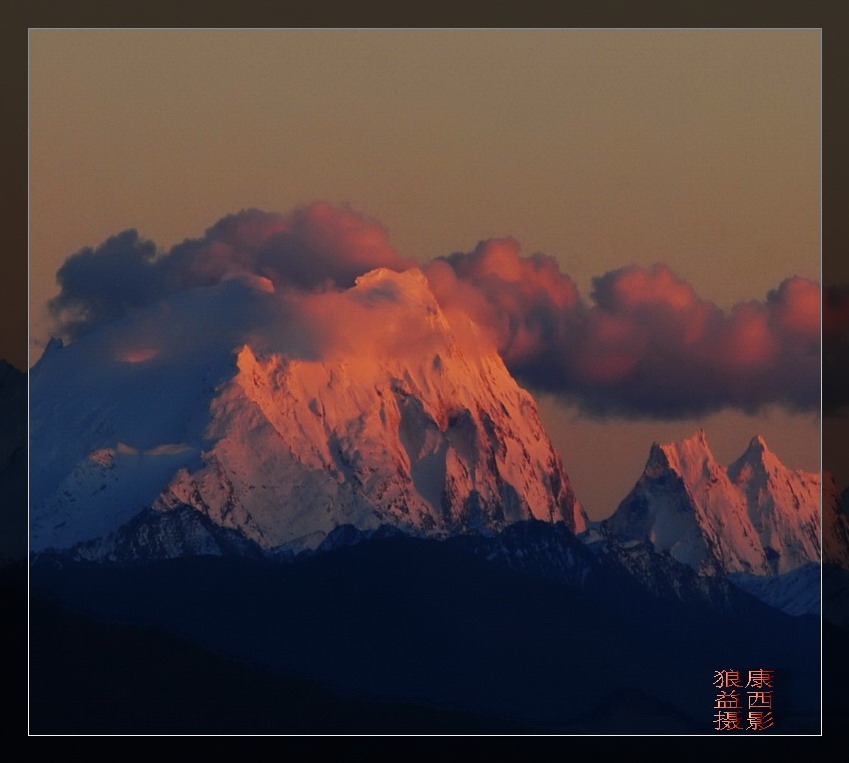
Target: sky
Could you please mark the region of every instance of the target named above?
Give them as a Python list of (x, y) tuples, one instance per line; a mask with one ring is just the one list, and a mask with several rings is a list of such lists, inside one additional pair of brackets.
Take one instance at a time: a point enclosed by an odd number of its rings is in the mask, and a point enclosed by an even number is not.
[(52, 333), (70, 340), (169, 294), (238, 272), (272, 277), (310, 294), (328, 284), (342, 288), (366, 266), (423, 267), (442, 304), (461, 308), (484, 326), (513, 374), (533, 392), (578, 496), (594, 519), (610, 514), (638, 478), (652, 442), (680, 439), (703, 427), (720, 463), (739, 457), (754, 434), (761, 434), (787, 466), (814, 470), (820, 466), (818, 361), (809, 354), (812, 332), (819, 334), (820, 222), (820, 32), (816, 30), (625, 30), (266, 30), (244, 31), (34, 30), (30, 32), (30, 364), (35, 362)]

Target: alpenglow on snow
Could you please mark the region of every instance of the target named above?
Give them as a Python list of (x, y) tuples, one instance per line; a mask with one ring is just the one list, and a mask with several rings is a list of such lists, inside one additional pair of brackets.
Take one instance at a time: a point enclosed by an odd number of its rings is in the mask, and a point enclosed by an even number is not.
[[(206, 288), (202, 295), (177, 294), (132, 320), (98, 329), (66, 347), (54, 343), (32, 373), (32, 447), (31, 550), (84, 548), (88, 557), (120, 555), (121, 542), (132, 540), (132, 554), (143, 554), (147, 542), (168, 555), (215, 550), (214, 531), (224, 530), (266, 549), (315, 547), (337, 526), (349, 524), (366, 531), (387, 524), (415, 534), (437, 536), (472, 531), (492, 532), (525, 518), (564, 523), (576, 533), (586, 528), (586, 516), (542, 424), (533, 398), (516, 384), (496, 352), (466, 317), (444, 315), (420, 271), (395, 272), (381, 268), (358, 278), (353, 288), (327, 295), (327, 310), (350, 311), (348, 335), (329, 343), (316, 336), (320, 329), (281, 321), (280, 340), (204, 336), (178, 352), (154, 339), (181, 320), (191, 323), (196, 299), (213, 299), (232, 311), (278, 298), (262, 279), (238, 279)], [(161, 524), (161, 518), (190, 509), (200, 522)], [(282, 314), (305, 318), (295, 301)], [(141, 323), (148, 333), (132, 332)]]

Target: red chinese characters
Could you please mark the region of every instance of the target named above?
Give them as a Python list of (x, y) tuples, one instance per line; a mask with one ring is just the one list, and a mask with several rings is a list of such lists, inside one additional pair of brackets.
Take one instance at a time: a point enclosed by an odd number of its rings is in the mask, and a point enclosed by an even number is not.
[(745, 683), (739, 670), (726, 669), (715, 671), (713, 684), (718, 690), (715, 700), (714, 727), (715, 731), (763, 731), (773, 727), (775, 723), (773, 715), (774, 677), (775, 670), (758, 668), (748, 670)]

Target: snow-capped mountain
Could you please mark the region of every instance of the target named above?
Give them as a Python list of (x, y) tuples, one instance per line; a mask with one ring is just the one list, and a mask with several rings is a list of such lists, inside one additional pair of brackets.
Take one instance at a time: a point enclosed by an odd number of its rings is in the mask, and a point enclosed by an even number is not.
[[(364, 531), (389, 524), (414, 534), (436, 536), (474, 530), (493, 532), (521, 519), (561, 520), (578, 533), (586, 527), (586, 517), (571, 488), (568, 477), (541, 424), (534, 399), (517, 385), (496, 353), (464, 337), (476, 327), (461, 326), (462, 339), (438, 305), (423, 274), (414, 270), (398, 273), (383, 269), (363, 275), (343, 296), (358, 307), (358, 331), (385, 337), (387, 314), (379, 305), (391, 301), (395, 318), (422, 328), (420, 334), (401, 339), (391, 350), (373, 342), (291, 354), (242, 343), (223, 352), (207, 346), (173, 355), (148, 346), (119, 346), (109, 330), (94, 332), (65, 347), (53, 346), (31, 374), (32, 448), (31, 549), (68, 549), (85, 542), (86, 556), (98, 556), (97, 541), (114, 556), (116, 539), (131, 532), (136, 553), (146, 535), (164, 536), (146, 528), (159, 517), (191, 507), (220, 528), (233, 531), (264, 548), (317, 547), (333, 529), (346, 523)], [(264, 284), (244, 283), (213, 286), (220, 290), (265, 289)], [(165, 546), (178, 552), (171, 534)]]
[(745, 573), (764, 576), (786, 573), (820, 559), (820, 478), (818, 474), (787, 469), (769, 449), (761, 437), (755, 437), (743, 455), (727, 467), (718, 464), (707, 443), (703, 430), (679, 443), (653, 445), (644, 472), (631, 492), (604, 525), (604, 533), (620, 544), (644, 543), (703, 574)]

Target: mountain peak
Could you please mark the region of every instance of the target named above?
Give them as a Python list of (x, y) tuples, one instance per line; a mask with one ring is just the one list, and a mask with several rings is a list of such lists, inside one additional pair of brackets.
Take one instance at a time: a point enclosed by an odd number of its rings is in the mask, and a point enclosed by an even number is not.
[(397, 271), (386, 268), (377, 268), (356, 278), (352, 293), (353, 297), (370, 296), (390, 298), (400, 301), (404, 300), (416, 303), (431, 311), (438, 309), (436, 298), (432, 292), (426, 277), (420, 269), (412, 268), (405, 271)]
[[(94, 332), (47, 360), (34, 390), (34, 451), (42, 470), (34, 506), (33, 548), (62, 547), (117, 530), (145, 505), (163, 513), (190, 506), (221, 527), (240, 533), (264, 548), (317, 546), (337, 525), (350, 524), (366, 532), (387, 523), (414, 534), (438, 537), (463, 532), (493, 533), (514, 522), (532, 519), (564, 523), (579, 533), (587, 520), (540, 420), (534, 399), (516, 383), (491, 345), (463, 331), (459, 340), (420, 271), (378, 269), (361, 276), (350, 289), (319, 294), (310, 305), (292, 304), (312, 333), (304, 343), (245, 337), (225, 347), (213, 368), (208, 347), (198, 346), (189, 374), (169, 356), (160, 364), (122, 364), (116, 373), (101, 375), (96, 395), (91, 392), (91, 364), (85, 360), (107, 355), (109, 335)], [(55, 431), (72, 415), (79, 432), (72, 449), (55, 447)], [(117, 453), (107, 466), (92, 456), (105, 448)], [(129, 443), (139, 452), (131, 457), (116, 450), (120, 441)]]
[(712, 455), (705, 430), (700, 427), (693, 435), (680, 441), (677, 448), (691, 452), (695, 452), (704, 451)]
[(679, 441), (661, 445), (657, 441), (652, 445), (646, 467), (646, 473), (656, 477), (658, 470), (670, 469), (685, 478), (694, 474), (709, 474), (717, 468), (715, 458), (707, 442), (707, 438), (703, 429), (699, 429), (696, 433), (689, 437)]
[(769, 449), (764, 438), (760, 435), (756, 435), (751, 440), (746, 450), (739, 458), (729, 465), (728, 470), (729, 477), (735, 482), (750, 480), (756, 475), (761, 483), (768, 473), (776, 473), (787, 470), (776, 455)]
[[(679, 442), (664, 445), (654, 444), (642, 478), (611, 518), (610, 527), (627, 529), (632, 539), (646, 540), (696, 569), (714, 564), (727, 572), (746, 572), (762, 575), (788, 571), (819, 558), (819, 475), (786, 469), (768, 448), (762, 436), (752, 438), (745, 453), (727, 468), (717, 463), (708, 445), (704, 429)], [(670, 470), (676, 478), (670, 479)]]
[(54, 355), (59, 351), (64, 348), (64, 343), (62, 339), (54, 336), (50, 338), (41, 355), (32, 368), (37, 368), (44, 363), (47, 358)]
[(402, 284), (418, 284), (424, 286), (429, 292), (428, 282), (422, 271), (418, 268), (411, 268), (403, 271), (399, 271), (384, 267), (380, 267), (367, 272), (355, 278), (355, 286), (366, 286), (377, 283), (384, 282), (392, 282)]
[(772, 454), (764, 438), (758, 434), (751, 440), (747, 449), (746, 454), (761, 458), (762, 458), (767, 454)]
[(655, 475), (659, 472), (670, 468), (670, 463), (666, 448), (669, 447), (662, 445), (655, 440), (651, 445), (648, 459), (645, 468), (645, 473)]

